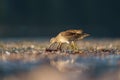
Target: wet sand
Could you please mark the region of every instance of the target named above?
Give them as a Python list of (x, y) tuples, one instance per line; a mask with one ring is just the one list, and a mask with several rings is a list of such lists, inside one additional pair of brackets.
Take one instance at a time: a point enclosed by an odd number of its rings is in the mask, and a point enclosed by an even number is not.
[(62, 51), (45, 51), (46, 47), (48, 47), (49, 43), (50, 42), (43, 40), (42, 42), (41, 40), (37, 41), (32, 40), (8, 41), (1, 41), (0, 44), (0, 80), (119, 80), (120, 78), (120, 39), (92, 39), (90, 40), (86, 40), (78, 42), (77, 43), (79, 49), (80, 50), (76, 52)]

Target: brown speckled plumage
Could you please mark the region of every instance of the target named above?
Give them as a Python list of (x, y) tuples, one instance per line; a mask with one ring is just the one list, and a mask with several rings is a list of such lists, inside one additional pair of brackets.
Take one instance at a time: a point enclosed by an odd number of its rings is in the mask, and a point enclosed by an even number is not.
[[(82, 39), (85, 37), (89, 36), (89, 34), (84, 33), (83, 30), (79, 29), (81, 30), (70, 29), (72, 30), (67, 30), (59, 33), (56, 37), (51, 38), (50, 43), (49, 49), (50, 47), (51, 49), (51, 45), (52, 46), (56, 43), (60, 44), (58, 46), (57, 44), (57, 49), (60, 49), (62, 44), (66, 43), (70, 45), (71, 45), (72, 42), (74, 44), (75, 41)], [(75, 47), (75, 46), (74, 45), (74, 47)]]

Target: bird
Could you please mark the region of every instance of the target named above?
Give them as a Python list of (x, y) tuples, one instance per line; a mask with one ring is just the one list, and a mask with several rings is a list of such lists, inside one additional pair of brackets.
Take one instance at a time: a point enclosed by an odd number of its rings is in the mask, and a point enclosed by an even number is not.
[(90, 35), (91, 34), (84, 33), (82, 29), (68, 29), (70, 30), (63, 31), (59, 33), (56, 37), (52, 37), (50, 40), (50, 44), (48, 49), (51, 49), (51, 47), (54, 48), (55, 47), (60, 50), (61, 50), (63, 44), (68, 44), (70, 48), (71, 47), (73, 50), (77, 49), (77, 44), (76, 46), (75, 42), (80, 40)]

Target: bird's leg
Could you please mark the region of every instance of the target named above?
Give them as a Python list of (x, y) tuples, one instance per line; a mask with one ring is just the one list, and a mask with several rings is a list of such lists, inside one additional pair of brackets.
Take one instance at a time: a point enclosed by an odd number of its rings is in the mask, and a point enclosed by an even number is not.
[(55, 43), (50, 43), (49, 47), (48, 48), (48, 49), (55, 50), (61, 50), (61, 47), (62, 43), (60, 42), (53, 42)]
[(72, 40), (71, 45), (72, 49), (74, 50), (78, 50), (77, 44), (73, 41)]
[(58, 49), (62, 51), (66, 51), (67, 50), (71, 48), (67, 48), (70, 47), (70, 45), (68, 46), (68, 44), (66, 43), (61, 43), (61, 44)]
[(66, 44), (67, 50), (72, 50), (73, 48), (71, 44), (67, 44), (67, 46)]
[(63, 43), (59, 42), (57, 48), (59, 51), (61, 48), (61, 44)]
[(47, 48), (49, 49), (53, 49), (56, 43), (50, 43), (49, 47)]
[(62, 50), (62, 46), (64, 46), (64, 43), (60, 43), (59, 49)]
[(52, 45), (52, 43), (50, 43), (48, 49), (50, 49)]
[(74, 51), (74, 42), (72, 40), (71, 45), (71, 47)]

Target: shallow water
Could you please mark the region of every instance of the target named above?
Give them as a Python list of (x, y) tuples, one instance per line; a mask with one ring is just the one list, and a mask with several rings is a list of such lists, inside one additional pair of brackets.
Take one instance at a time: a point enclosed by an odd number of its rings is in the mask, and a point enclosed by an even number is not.
[(1, 60), (0, 65), (0, 72), (1, 80), (89, 80), (87, 79), (92, 80), (119, 80), (120, 78), (120, 56), (116, 55), (118, 56), (111, 55), (104, 58), (94, 57), (83, 58), (75, 55), (71, 55), (73, 56), (61, 57), (56, 58), (58, 59), (48, 59), (40, 60), (32, 62), (14, 61), (13, 62), (9, 61), (3, 62)]

